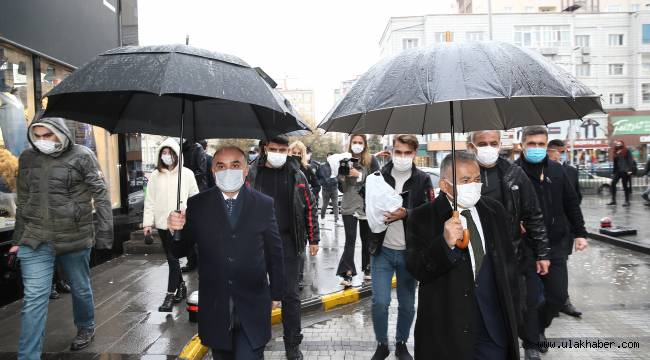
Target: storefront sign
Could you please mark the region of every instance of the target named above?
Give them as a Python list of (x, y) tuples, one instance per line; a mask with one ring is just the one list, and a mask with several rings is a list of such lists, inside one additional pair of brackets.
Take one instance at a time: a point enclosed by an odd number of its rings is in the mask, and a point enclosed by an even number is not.
[(650, 143), (650, 136), (641, 136), (640, 138), (640, 142), (643, 143)]
[(611, 122), (613, 129), (612, 135), (625, 135), (646, 134), (650, 134), (650, 115), (633, 115), (629, 116), (615, 116), (611, 117)]
[[(574, 149), (600, 149), (609, 147), (607, 139), (581, 139), (579, 140), (574, 140), (573, 145)], [(570, 147), (570, 142), (566, 145)]]

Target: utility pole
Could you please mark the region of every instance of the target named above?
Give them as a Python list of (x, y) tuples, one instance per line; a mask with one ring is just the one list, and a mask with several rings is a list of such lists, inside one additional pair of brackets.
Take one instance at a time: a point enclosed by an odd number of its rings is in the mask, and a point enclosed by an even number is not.
[(491, 0), (487, 0), (488, 14), (488, 38), (491, 42), (493, 39), (493, 34), (492, 17)]

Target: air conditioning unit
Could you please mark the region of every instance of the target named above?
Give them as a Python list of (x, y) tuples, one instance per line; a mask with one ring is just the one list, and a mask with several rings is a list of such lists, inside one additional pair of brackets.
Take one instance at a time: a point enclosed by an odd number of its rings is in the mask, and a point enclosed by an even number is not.
[(590, 54), (591, 50), (590, 47), (582, 47), (582, 54)]
[(541, 54), (546, 56), (553, 55), (557, 55), (558, 53), (558, 48), (554, 47), (552, 48), (541, 48), (540, 51)]

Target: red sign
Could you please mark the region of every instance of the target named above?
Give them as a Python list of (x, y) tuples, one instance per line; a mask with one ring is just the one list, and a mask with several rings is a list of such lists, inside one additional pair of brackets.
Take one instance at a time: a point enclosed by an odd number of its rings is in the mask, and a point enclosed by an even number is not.
[[(574, 149), (602, 149), (609, 148), (608, 139), (579, 139), (574, 141), (573, 145)], [(567, 148), (571, 147), (570, 146), (570, 142), (567, 143)]]

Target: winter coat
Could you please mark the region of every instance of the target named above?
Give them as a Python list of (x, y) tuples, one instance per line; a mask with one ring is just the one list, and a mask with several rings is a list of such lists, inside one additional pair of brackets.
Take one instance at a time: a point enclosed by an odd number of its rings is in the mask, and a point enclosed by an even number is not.
[[(28, 140), (33, 147), (25, 150), (20, 156), (17, 183), (17, 208), (15, 228), (13, 239), (14, 243), (29, 246), (35, 250), (42, 242), (51, 244), (58, 255), (84, 250), (93, 246), (99, 249), (111, 249), (113, 241), (113, 220), (112, 207), (106, 182), (101, 172), (97, 158), (91, 150), (84, 146), (74, 144), (72, 135), (62, 118), (42, 118), (33, 122), (30, 128), (40, 124), (48, 127), (63, 137), (59, 139), (63, 145), (62, 150), (50, 155), (42, 153), (35, 147), (30, 136)], [(96, 227), (93, 223), (93, 207), (96, 213), (97, 220)]]
[[(145, 198), (143, 220), (143, 227), (154, 227), (160, 229), (167, 229), (167, 219), (170, 213), (176, 209), (177, 202), (178, 172), (179, 167), (177, 166), (172, 170), (163, 169), (162, 171), (154, 170), (149, 179)], [(187, 205), (187, 199), (199, 192), (193, 172), (189, 168), (182, 167), (180, 207), (183, 211)], [(173, 138), (168, 138), (159, 145), (157, 152), (157, 159), (159, 159), (162, 150), (166, 147), (171, 148), (174, 153), (178, 154), (180, 150), (178, 143)]]
[(380, 170), (380, 166), (377, 158), (372, 155), (370, 168), (358, 165), (356, 169), (362, 173), (362, 180), (358, 182), (358, 178), (349, 176), (340, 175), (338, 176), (339, 190), (343, 193), (341, 205), (341, 215), (357, 215), (365, 219), (365, 206), (363, 197), (358, 192), (364, 187), (367, 175)]
[[(288, 191), (291, 197), (292, 210), (291, 219), (293, 219), (291, 230), (292, 239), (294, 239), (298, 254), (303, 254), (306, 244), (315, 245), (319, 243), (320, 239), (318, 216), (318, 210), (316, 206), (316, 199), (311, 191), (306, 177), (300, 169), (300, 164), (289, 156), (284, 166), (288, 167), (289, 185)], [(247, 180), (248, 185), (256, 190), (261, 191), (261, 181), (259, 181), (259, 169), (265, 166), (266, 162), (266, 156), (262, 155), (249, 165), (249, 172)], [(285, 255), (297, 255), (295, 254), (287, 254), (285, 249)]]
[(620, 151), (617, 155), (615, 152), (613, 163), (613, 175), (619, 174), (623, 174), (627, 175), (628, 172), (635, 174), (637, 170), (636, 163), (633, 158), (631, 153), (628, 148), (627, 151)]
[[(534, 187), (544, 217), (550, 249), (549, 259), (564, 259), (568, 254), (566, 250), (573, 242), (572, 237), (587, 237), (587, 232), (584, 225), (584, 220), (576, 194), (562, 166), (556, 162), (546, 159), (540, 164), (530, 164), (521, 157), (515, 162), (524, 169)], [(539, 168), (543, 168), (542, 176), (538, 177)]]
[[(406, 217), (402, 219), (405, 233), (409, 215), (417, 207), (428, 202), (433, 202), (435, 197), (430, 176), (422, 171), (413, 166), (411, 172), (411, 176), (404, 184), (402, 189), (403, 207), (407, 210)], [(385, 232), (374, 234), (370, 237), (368, 248), (371, 255), (378, 255), (382, 248), (386, 232)], [(384, 179), (394, 189), (396, 185), (395, 180), (391, 174), (394, 164), (390, 162), (382, 168), (381, 173)]]
[[(466, 360), (474, 359), (475, 325), (476, 314), (479, 306), (475, 293), (476, 289), (468, 248), (451, 250), (444, 239), (444, 223), (452, 216), (452, 209), (445, 193), (441, 192), (434, 202), (423, 205), (413, 210), (408, 218), (406, 240), (407, 244), (406, 257), (407, 269), (419, 282), (417, 318), (415, 325), (415, 359)], [(517, 286), (516, 271), (516, 262), (510, 232), (510, 225), (502, 214), (506, 211), (499, 202), (487, 197), (481, 197), (476, 206), (480, 219), (485, 239), (485, 257), (491, 257), (496, 293), (503, 318), (506, 335), (506, 347), (507, 359), (512, 360), (519, 359), (517, 325), (514, 305), (519, 301), (512, 289)]]
[(319, 168), (317, 173), (317, 177), (320, 185), (324, 192), (325, 191), (333, 192), (337, 191), (338, 182), (336, 178), (331, 177), (332, 171), (331, 167), (326, 160)]
[(203, 191), (209, 188), (209, 181), (208, 176), (211, 175), (211, 171), (206, 171), (210, 168), (207, 164), (207, 154), (201, 145), (197, 143), (193, 143), (185, 142), (183, 145), (183, 163), (185, 167), (193, 172), (195, 176), (195, 181), (200, 191)]

